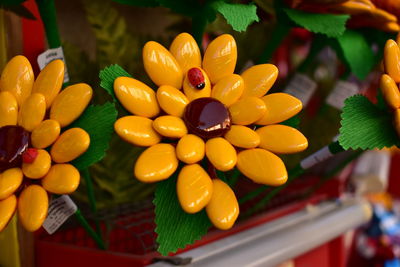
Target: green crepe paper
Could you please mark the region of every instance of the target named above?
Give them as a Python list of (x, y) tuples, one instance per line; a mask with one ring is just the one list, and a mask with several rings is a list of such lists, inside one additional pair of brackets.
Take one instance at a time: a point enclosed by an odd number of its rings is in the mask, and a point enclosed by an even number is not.
[(115, 79), (122, 76), (125, 77), (132, 77), (129, 73), (125, 71), (122, 67), (117, 64), (113, 65), (111, 65), (107, 67), (100, 71), (99, 75), (100, 81), (101, 79), (100, 86), (104, 89), (113, 97), (114, 101), (117, 101), (114, 91), (113, 85)]
[(164, 255), (176, 252), (179, 248), (183, 248), (202, 238), (211, 226), (211, 224), (204, 209), (196, 214), (189, 214), (183, 211), (177, 198), (176, 190), (177, 172), (173, 176), (162, 182), (158, 182), (155, 193), (155, 197), (153, 202), (155, 206), (155, 221), (157, 226), (155, 230), (158, 236), (156, 241), (159, 245), (158, 252)]
[(392, 124), (392, 114), (380, 108), (369, 101), (365, 96), (360, 95), (356, 95), (346, 99), (342, 114), (339, 142), (344, 149), (358, 149), (360, 148), (364, 150), (373, 149), (381, 149), (385, 147), (390, 147), (394, 145), (399, 145), (399, 139)]
[(280, 124), (292, 127), (297, 129), (299, 127), (300, 123), (300, 119), (299, 115), (297, 115), (285, 121), (280, 123)]
[(285, 8), (284, 10), (288, 17), (294, 22), (300, 26), (310, 31), (315, 33), (319, 33), (327, 35), (328, 37), (332, 37), (336, 38), (342, 35), (346, 31), (345, 25), (347, 21), (350, 17), (349, 15), (337, 15), (327, 14), (309, 13), (298, 10)]
[(104, 103), (106, 104), (96, 106), (92, 105), (88, 107), (78, 120), (73, 123), (70, 128), (78, 127), (84, 129), (90, 136), (90, 145), (87, 151), (83, 155), (71, 162), (78, 170), (83, 170), (102, 159), (105, 155), (105, 151), (108, 149), (110, 140), (113, 132), (113, 125), (117, 117), (117, 111), (113, 103)]
[(214, 3), (213, 2), (212, 6), (215, 10), (222, 14), (227, 21), (228, 25), (229, 23), (235, 31), (241, 32), (246, 30), (248, 26), (254, 22), (258, 22), (259, 20), (257, 13), (257, 7), (253, 4), (246, 5), (242, 4), (235, 4), (227, 3), (223, 1), (218, 1)]
[(352, 72), (360, 79), (363, 80), (370, 72), (376, 63), (374, 54), (372, 50), (367, 41), (363, 35), (355, 31), (350, 30), (346, 30), (344, 34), (337, 39), (343, 53), (343, 55)]

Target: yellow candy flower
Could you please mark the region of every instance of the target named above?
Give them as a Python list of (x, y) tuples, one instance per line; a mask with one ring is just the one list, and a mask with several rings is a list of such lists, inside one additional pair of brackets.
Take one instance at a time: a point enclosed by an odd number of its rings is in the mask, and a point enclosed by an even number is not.
[(0, 231), (5, 227), (17, 208), (21, 223), (29, 231), (34, 231), (40, 228), (47, 216), (48, 204), (48, 193), (61, 194), (69, 194), (76, 190), (80, 181), (79, 171), (72, 165), (67, 163), (82, 155), (88, 148), (90, 141), (89, 135), (82, 128), (72, 128), (61, 133), (61, 128), (68, 126), (82, 114), (92, 97), (92, 88), (86, 84), (78, 84), (70, 86), (61, 91), (64, 75), (64, 63), (60, 60), (54, 60), (45, 67), (35, 81), (31, 65), (24, 56), (16, 56), (9, 61), (3, 70), (0, 81)]
[[(299, 100), (285, 93), (276, 93), (265, 96), (277, 78), (278, 70), (274, 65), (264, 64), (253, 66), (240, 75), (234, 73), (237, 57), (236, 43), (232, 36), (227, 34), (221, 35), (210, 43), (202, 61), (199, 48), (191, 35), (183, 33), (174, 38), (169, 51), (157, 42), (150, 41), (144, 46), (143, 55), (144, 66), (152, 81), (159, 87), (157, 92), (138, 80), (126, 77), (118, 77), (113, 84), (116, 96), (122, 104), (134, 116), (125, 116), (116, 121), (114, 127), (120, 137), (134, 145), (149, 147), (139, 156), (134, 168), (135, 177), (143, 182), (155, 182), (167, 179), (177, 170), (179, 161), (186, 164), (180, 171), (177, 181), (177, 193), (182, 209), (189, 213), (195, 213), (205, 208), (212, 223), (220, 229), (228, 229), (234, 224), (239, 212), (238, 203), (231, 188), (212, 174), (207, 173), (199, 163), (206, 156), (211, 170), (230, 171), (236, 166), (243, 174), (257, 183), (272, 185), (281, 185), (287, 181), (287, 171), (281, 159), (274, 154), (294, 153), (304, 150), (308, 145), (307, 140), (300, 132), (293, 128), (277, 124), (288, 119), (298, 113), (303, 106)], [(263, 126), (254, 131), (254, 124)]]

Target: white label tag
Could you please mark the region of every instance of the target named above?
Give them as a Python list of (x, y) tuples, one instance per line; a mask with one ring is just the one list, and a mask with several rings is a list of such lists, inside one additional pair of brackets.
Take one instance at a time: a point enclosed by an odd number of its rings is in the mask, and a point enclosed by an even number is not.
[(296, 73), (284, 90), (283, 92), (287, 93), (296, 97), (302, 102), (304, 108), (305, 107), (306, 107), (312, 96), (316, 90), (317, 88), (317, 83), (304, 74)]
[(62, 47), (60, 47), (56, 48), (47, 50), (39, 55), (37, 59), (37, 60), (40, 70), (42, 70), (47, 64), (56, 59), (61, 59), (64, 63), (65, 64), (64, 83), (65, 83), (69, 81), (69, 77), (68, 72), (66, 67), (64, 55)]
[(43, 224), (43, 228), (50, 234), (52, 234), (72, 215), (77, 211), (77, 207), (75, 203), (71, 199), (68, 195), (63, 195), (59, 197), (52, 200), (49, 206), (48, 215), (46, 219)]
[(300, 162), (300, 166), (304, 169), (308, 169), (312, 167), (318, 163), (322, 162), (329, 158), (333, 155), (330, 151), (328, 146), (326, 146), (313, 154), (309, 156)]
[(339, 81), (341, 80), (337, 81), (334, 88), (327, 98), (326, 103), (340, 110), (344, 107), (344, 102), (347, 98), (356, 94), (359, 93), (359, 87), (355, 83), (344, 81)]

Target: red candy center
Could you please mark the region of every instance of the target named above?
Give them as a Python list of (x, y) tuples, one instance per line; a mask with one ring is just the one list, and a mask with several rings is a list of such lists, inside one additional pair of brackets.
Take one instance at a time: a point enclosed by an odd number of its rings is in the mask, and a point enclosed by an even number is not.
[(22, 158), (23, 162), (29, 164), (34, 162), (38, 155), (38, 150), (34, 148), (29, 148), (22, 154)]

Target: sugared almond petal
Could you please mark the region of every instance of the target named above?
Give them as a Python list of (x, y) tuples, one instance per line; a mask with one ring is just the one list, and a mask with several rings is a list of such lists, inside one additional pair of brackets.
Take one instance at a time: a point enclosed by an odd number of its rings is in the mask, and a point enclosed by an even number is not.
[(207, 75), (203, 70), (199, 68), (199, 69), (202, 73), (204, 78), (204, 84), (205, 84), (204, 88), (200, 89), (198, 89), (192, 86), (189, 81), (188, 74), (185, 75), (183, 86), (183, 90), (185, 94), (190, 101), (200, 98), (205, 97), (210, 97), (211, 95), (211, 84), (209, 79)]
[(225, 134), (225, 139), (227, 140), (233, 145), (237, 147), (244, 148), (253, 148), (257, 147), (260, 143), (260, 138), (258, 134), (256, 132), (249, 128), (245, 126), (239, 125), (232, 125), (230, 130)]
[(162, 86), (157, 90), (157, 94), (156, 94), (158, 102), (160, 106), (164, 111), (170, 115), (180, 117), (182, 117), (186, 106), (189, 102), (188, 98), (179, 90), (171, 86), (165, 85), (166, 86)]
[(381, 77), (380, 83), (380, 87), (382, 91), (383, 96), (386, 102), (391, 108), (396, 109), (400, 107), (400, 95), (399, 88), (392, 78), (388, 75), (384, 73)]
[(6, 227), (8, 223), (11, 219), (16, 209), (17, 205), (17, 200), (15, 195), (12, 195), (7, 198), (3, 200), (0, 200), (0, 232)]
[(8, 125), (15, 125), (17, 124), (18, 112), (18, 104), (15, 98), (11, 93), (7, 91), (2, 91), (4, 92), (0, 92), (0, 127)]
[(46, 176), (42, 180), (42, 185), (45, 190), (51, 193), (58, 194), (69, 194), (74, 192), (77, 188), (79, 184), (80, 180), (80, 176), (79, 172), (73, 165), (69, 164), (54, 164), (50, 169)]
[(181, 118), (173, 116), (168, 115), (166, 116), (161, 116), (157, 118), (153, 121), (153, 127), (160, 135), (171, 138), (180, 138), (187, 134), (188, 131), (184, 122)]
[(42, 225), (47, 216), (48, 206), (48, 197), (47, 193), (41, 186), (35, 185), (30, 185), (22, 191), (19, 197), (18, 202), (18, 212), (20, 221), (24, 227), (27, 231), (32, 232), (38, 230)]
[(38, 148), (46, 148), (55, 142), (58, 137), (59, 137), (61, 129), (59, 122), (55, 120), (45, 120), (40, 123), (33, 131), (31, 135), (31, 140), (33, 147)]
[(385, 71), (396, 83), (400, 83), (400, 49), (396, 42), (393, 40), (388, 40), (384, 48), (384, 65)]
[(212, 97), (217, 99), (223, 103), (224, 105), (228, 107), (235, 103), (242, 95), (244, 88), (244, 82), (241, 76), (236, 74), (231, 74), (223, 78), (217, 83), (216, 83), (212, 89), (211, 94)]
[(255, 124), (264, 125), (279, 123), (288, 119), (292, 117), (301, 111), (302, 107), (302, 102), (298, 99), (288, 94), (284, 93), (274, 93), (264, 96), (262, 99), (266, 105), (267, 111), (262, 118), (255, 122)]
[(201, 57), (200, 50), (195, 40), (190, 34), (186, 33), (181, 33), (172, 42), (169, 50), (175, 58), (179, 64), (184, 74), (192, 67), (201, 67)]
[(161, 136), (156, 132), (152, 126), (153, 122), (152, 120), (144, 117), (136, 116), (126, 116), (117, 120), (114, 125), (114, 128), (117, 134), (124, 140), (134, 145), (141, 146), (151, 146), (156, 144), (161, 141)]
[(206, 143), (206, 153), (207, 157), (212, 164), (215, 168), (221, 171), (227, 171), (233, 169), (236, 164), (237, 160), (237, 156), (236, 151), (232, 145), (228, 141), (221, 137), (209, 139)]
[(197, 162), (203, 159), (205, 154), (205, 144), (203, 140), (199, 137), (195, 135), (191, 134), (190, 134), (183, 136), (179, 141), (177, 145), (176, 150), (177, 157), (179, 160), (188, 164), (192, 164)]
[(394, 125), (398, 136), (400, 137), (400, 109), (396, 109), (394, 112)]
[(251, 67), (242, 73), (241, 76), (244, 82), (244, 86), (243, 97), (249, 96), (262, 97), (268, 92), (275, 82), (278, 76), (278, 69), (275, 65), (269, 64), (262, 64), (256, 65)]
[(188, 213), (196, 213), (203, 209), (209, 202), (212, 196), (213, 183), (211, 179), (207, 173), (200, 165), (196, 164), (188, 165), (184, 166), (179, 174), (177, 182), (177, 195), (181, 206), (184, 211)]
[(33, 93), (33, 94), (29, 96), (21, 107), (18, 116), (18, 125), (23, 127), (26, 130), (30, 132), (34, 130), (41, 123), (44, 118), (46, 111), (46, 104), (45, 97), (41, 94), (37, 93)]
[(23, 174), (20, 168), (13, 168), (7, 170), (0, 174), (0, 200), (6, 199), (10, 196), (18, 189), (22, 182), (23, 178)]
[(65, 163), (73, 160), (77, 158), (85, 152), (89, 148), (90, 142), (90, 137), (87, 132), (80, 128), (71, 128), (60, 135), (59, 137), (53, 145), (51, 149), (51, 156), (54, 162), (59, 163)]
[(25, 176), (32, 179), (39, 179), (45, 176), (49, 170), (51, 166), (51, 158), (49, 154), (46, 150), (38, 149), (38, 154), (35, 160), (31, 163), (23, 163), (22, 166), (22, 170)]
[(230, 112), (233, 124), (244, 125), (248, 125), (253, 123), (257, 121), (264, 116), (265, 113), (268, 112), (264, 101), (257, 97), (246, 97), (241, 99), (228, 108)]

